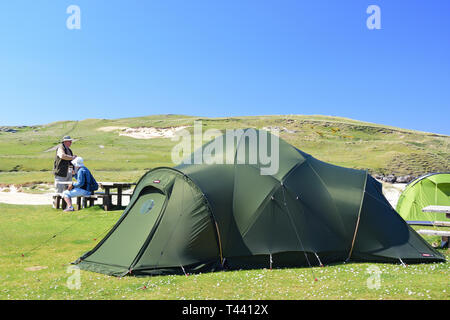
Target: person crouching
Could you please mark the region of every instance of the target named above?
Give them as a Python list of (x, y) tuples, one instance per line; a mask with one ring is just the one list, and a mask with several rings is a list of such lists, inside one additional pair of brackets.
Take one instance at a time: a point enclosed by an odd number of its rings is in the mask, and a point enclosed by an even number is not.
[(84, 160), (80, 157), (76, 157), (72, 162), (74, 167), (75, 175), (76, 182), (69, 185), (68, 190), (65, 190), (62, 195), (67, 205), (66, 209), (63, 211), (74, 211), (72, 203), (72, 197), (84, 196), (88, 196), (92, 195), (94, 191), (98, 190), (98, 185), (95, 179), (89, 170), (84, 164)]

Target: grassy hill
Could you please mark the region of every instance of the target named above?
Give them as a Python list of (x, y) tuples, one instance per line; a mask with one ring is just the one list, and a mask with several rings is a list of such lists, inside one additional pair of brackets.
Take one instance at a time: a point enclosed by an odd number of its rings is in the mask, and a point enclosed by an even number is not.
[(88, 119), (81, 121), (61, 121), (43, 125), (0, 128), (0, 184), (22, 184), (36, 182), (53, 182), (52, 168), (55, 153), (54, 148), (62, 136), (69, 135), (75, 139), (72, 148), (75, 154), (83, 156), (89, 168), (93, 169), (98, 180), (119, 180), (136, 181), (146, 170), (159, 166), (173, 166), (171, 159), (171, 151), (176, 142), (163, 138), (142, 140), (119, 135), (118, 129), (108, 132), (98, 130), (103, 127), (113, 126), (122, 127), (154, 127), (163, 128), (177, 126), (192, 126), (195, 120), (201, 120), (205, 130), (214, 128), (219, 130), (245, 128), (278, 127), (281, 131), (280, 136), (289, 143), (321, 160), (342, 166), (360, 169), (367, 169), (371, 174), (419, 175), (429, 172), (450, 171), (450, 136), (441, 135), (386, 126), (337, 117), (321, 116), (286, 115), (210, 118), (176, 115), (157, 115), (145, 117), (116, 119)]

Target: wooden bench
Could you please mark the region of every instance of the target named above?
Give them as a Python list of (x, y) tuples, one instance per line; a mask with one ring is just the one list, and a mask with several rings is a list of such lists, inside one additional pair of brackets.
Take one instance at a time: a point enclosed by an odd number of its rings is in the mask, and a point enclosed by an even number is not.
[(446, 217), (450, 219), (450, 206), (432, 205), (425, 207), (422, 210), (422, 212), (439, 213), (445, 213), (446, 215)]
[(62, 194), (58, 193), (56, 193), (52, 195), (53, 201), (53, 207), (57, 209), (61, 209), (59, 208), (65, 209), (66, 205), (66, 204), (62, 197)]
[(432, 230), (425, 230), (424, 229), (416, 231), (420, 234), (437, 236), (441, 236), (441, 247), (449, 247), (449, 243), (450, 231)]
[(444, 221), (408, 221), (406, 222), (410, 225), (426, 226), (445, 227), (450, 227), (450, 222)]
[(99, 198), (95, 195), (92, 195), (88, 196), (83, 196), (75, 197), (78, 199), (76, 200), (77, 206), (77, 210), (81, 210), (79, 209), (90, 207), (94, 205), (95, 204), (95, 200), (96, 200)]
[[(436, 230), (418, 230), (417, 232), (420, 234), (428, 235), (441, 236), (441, 248), (449, 247), (449, 243), (450, 231)], [(450, 206), (430, 205), (422, 209), (422, 212), (441, 213), (445, 213), (447, 218), (450, 218)], [(431, 225), (438, 227), (448, 227), (450, 223), (442, 221), (433, 221)]]
[[(80, 209), (85, 208), (93, 206), (98, 198), (98, 196), (94, 194), (95, 195), (86, 196), (82, 196), (76, 197), (76, 201), (73, 197), (72, 200), (72, 204), (76, 204), (77, 211), (78, 210), (82, 210)], [(53, 198), (54, 208), (59, 209), (65, 209), (67, 205), (65, 201), (62, 196), (62, 194), (57, 193), (52, 195)]]

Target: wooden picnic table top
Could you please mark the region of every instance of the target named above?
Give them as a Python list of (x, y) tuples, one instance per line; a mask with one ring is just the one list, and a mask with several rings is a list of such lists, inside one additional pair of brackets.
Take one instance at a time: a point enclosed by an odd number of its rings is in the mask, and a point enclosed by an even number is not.
[(98, 182), (99, 185), (105, 187), (117, 187), (132, 186), (137, 184), (134, 182)]
[[(129, 187), (137, 184), (134, 182), (98, 182), (99, 185), (103, 187)], [(57, 183), (59, 184), (70, 185), (74, 182), (70, 181), (58, 181)]]
[(422, 212), (426, 212), (443, 213), (450, 214), (450, 206), (445, 206), (433, 205), (429, 205), (431, 206), (424, 207), (422, 210)]

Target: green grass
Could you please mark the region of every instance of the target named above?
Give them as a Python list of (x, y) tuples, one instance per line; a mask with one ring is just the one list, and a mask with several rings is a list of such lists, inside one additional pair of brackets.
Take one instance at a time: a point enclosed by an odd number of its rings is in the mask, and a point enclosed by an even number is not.
[[(20, 206), (0, 204), (0, 299), (284, 299), (449, 299), (449, 263), (402, 266), (390, 264), (349, 263), (316, 268), (229, 271), (185, 276), (134, 277), (114, 278), (81, 270), (81, 289), (70, 290), (66, 284), (71, 274), (66, 272), (71, 262), (90, 249), (104, 236), (121, 215), (119, 211), (107, 212), (95, 207), (72, 213), (64, 213), (45, 206)], [(75, 154), (82, 156), (98, 181), (137, 181), (147, 170), (159, 166), (173, 166), (170, 155), (175, 142), (168, 139), (140, 140), (122, 136), (115, 132), (102, 132), (99, 128), (109, 126), (139, 127), (144, 126), (167, 127), (193, 124), (193, 120), (201, 120), (205, 129), (229, 129), (275, 127), (285, 128), (289, 131), (281, 131), (281, 137), (298, 148), (321, 160), (350, 168), (367, 169), (372, 173), (419, 174), (436, 171), (450, 171), (450, 137), (369, 123), (339, 117), (286, 115), (221, 118), (206, 118), (177, 115), (159, 115), (146, 117), (118, 119), (88, 119), (81, 121), (63, 121), (31, 127), (18, 128), (16, 133), (0, 132), (0, 185), (22, 185), (53, 182), (52, 168), (55, 152), (53, 148), (62, 136), (69, 134), (76, 139), (72, 147)], [(380, 289), (368, 289), (367, 282), (370, 277), (367, 271), (374, 266), (380, 269)], [(425, 237), (430, 243), (439, 241), (439, 237)], [(26, 271), (29, 267), (44, 267), (40, 270)], [(441, 250), (448, 260), (449, 250)]]
[[(72, 213), (66, 213), (53, 209), (49, 206), (24, 206), (0, 204), (0, 295), (0, 299), (206, 299), (273, 299), (277, 300), (328, 299), (449, 299), (450, 269), (449, 262), (403, 266), (396, 264), (351, 263), (312, 268), (279, 269), (269, 270), (265, 269), (216, 272), (186, 276), (131, 277), (117, 278), (81, 270), (81, 289), (68, 289), (67, 282), (72, 274), (67, 271), (71, 262), (90, 249), (104, 236), (121, 215), (120, 211), (105, 212), (97, 206)], [(370, 289), (366, 284), (371, 275), (367, 271), (376, 266), (380, 272), (380, 289)], [(25, 269), (38, 266), (46, 268), (30, 272)], [(436, 242), (438, 237), (426, 237), (429, 242)], [(439, 250), (445, 254), (449, 259), (449, 250)]]
[(123, 136), (119, 136), (118, 132), (102, 132), (99, 128), (109, 126), (137, 127), (148, 126), (160, 127), (181, 126), (192, 126), (195, 120), (201, 120), (205, 129), (225, 129), (276, 127), (288, 129), (281, 131), (281, 137), (298, 148), (321, 160), (342, 166), (360, 169), (366, 169), (373, 173), (404, 175), (409, 174), (417, 176), (429, 172), (450, 171), (450, 136), (428, 133), (364, 122), (344, 118), (314, 115), (283, 115), (216, 118), (192, 117), (181, 115), (159, 115), (154, 116), (111, 120), (105, 119), (88, 119), (81, 121), (63, 121), (31, 127), (17, 128), (18, 132), (14, 133), (0, 132), (0, 184), (17, 184), (37, 181), (52, 182), (53, 177), (51, 172), (55, 153), (52, 149), (63, 135), (69, 134), (76, 140), (71, 147), (73, 151), (84, 158), (87, 166), (93, 170), (95, 176), (102, 174), (106, 179), (119, 178), (131, 181), (147, 170), (159, 166), (172, 166), (171, 151), (177, 142), (166, 139), (141, 140)]

